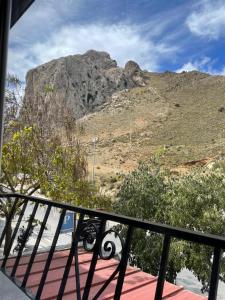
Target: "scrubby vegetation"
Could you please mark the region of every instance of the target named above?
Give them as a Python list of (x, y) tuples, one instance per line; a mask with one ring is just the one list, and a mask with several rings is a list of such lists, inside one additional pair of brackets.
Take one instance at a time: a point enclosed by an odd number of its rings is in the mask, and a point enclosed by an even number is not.
[[(203, 232), (223, 235), (225, 231), (225, 174), (223, 166), (219, 164), (211, 170), (203, 170), (197, 172), (193, 172), (185, 176), (175, 177), (168, 172), (162, 171), (158, 163), (154, 160), (147, 164), (141, 163), (137, 169), (128, 175), (122, 185), (118, 195), (118, 200), (115, 206), (115, 210), (119, 213), (149, 221), (165, 223), (171, 225)], [(174, 239), (171, 246), (168, 266), (167, 277), (169, 281), (174, 282), (178, 273), (184, 268), (191, 270), (201, 282), (203, 291), (208, 289), (213, 251), (212, 247), (207, 247)], [(136, 229), (133, 240), (131, 255), (131, 263), (152, 274), (157, 275), (162, 247), (162, 236), (154, 233)], [(221, 268), (220, 279), (225, 281), (225, 265), (223, 260)]]

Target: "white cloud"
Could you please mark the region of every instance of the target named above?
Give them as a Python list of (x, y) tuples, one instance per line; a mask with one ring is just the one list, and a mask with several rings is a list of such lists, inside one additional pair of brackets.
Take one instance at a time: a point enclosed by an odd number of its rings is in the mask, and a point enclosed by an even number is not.
[[(9, 60), (8, 71), (17, 75), (23, 80), (27, 71), (32, 68), (53, 59), (64, 56), (83, 53), (90, 49), (107, 51), (117, 61), (120, 66), (124, 65), (127, 60), (131, 59), (137, 61), (143, 68), (155, 71), (159, 70), (162, 61), (168, 58), (173, 60), (179, 50), (179, 46), (174, 46), (174, 41), (168, 40), (161, 35), (167, 28), (171, 26), (171, 18), (168, 18), (169, 12), (167, 12), (165, 16), (161, 14), (155, 15), (148, 22), (137, 25), (124, 19), (121, 23), (110, 24), (103, 18), (104, 22), (98, 21), (88, 22), (83, 15), (88, 8), (85, 0), (39, 0), (34, 3), (12, 30), (10, 37)], [(97, 15), (94, 19), (99, 20)], [(171, 34), (167, 34), (167, 39)]]
[(188, 71), (187, 72), (196, 70), (214, 75), (225, 75), (225, 66), (224, 66), (220, 69), (214, 68), (214, 65), (215, 61), (209, 57), (203, 57), (203, 58), (185, 63), (184, 65), (175, 71), (175, 72), (180, 73), (184, 71)]
[(194, 71), (192, 70), (205, 71), (206, 73), (206, 69), (209, 69), (209, 65), (213, 62), (212, 61), (209, 57), (203, 57), (202, 59), (198, 60), (191, 61), (184, 64), (184, 65), (175, 71), (178, 73), (180, 73), (184, 71)]
[(189, 71), (198, 70), (198, 66), (197, 66), (193, 63), (191, 62), (187, 62), (189, 63), (186, 63), (180, 68), (175, 71), (175, 72), (180, 73), (184, 71), (189, 72)]
[(212, 1), (208, 0), (202, 0), (199, 5), (197, 5), (192, 13), (187, 17), (186, 24), (191, 32), (198, 36), (203, 37), (214, 40), (218, 39), (220, 37), (225, 35), (225, 0), (216, 0)]
[(117, 60), (119, 65), (124, 65), (127, 60), (135, 60), (144, 68), (151, 70), (156, 70), (159, 66), (161, 58), (171, 57), (177, 51), (177, 47), (168, 45), (162, 42), (153, 42), (149, 37), (145, 37), (142, 33), (141, 27), (128, 24), (121, 23), (116, 25), (95, 24), (81, 25), (73, 24), (61, 26), (57, 30), (49, 34), (48, 38), (45, 38), (39, 41), (33, 41), (27, 45), (23, 46), (22, 44), (10, 48), (9, 57), (9, 72), (18, 74), (20, 77), (24, 77), (25, 72), (29, 69), (33, 67), (58, 57), (80, 53), (83, 53), (90, 49), (102, 50), (110, 53), (111, 57)]
[(65, 1), (57, 0), (38, 0), (40, 1), (35, 1), (22, 17), (10, 31), (9, 43), (10, 47), (9, 48), (8, 71), (18, 75), (23, 80), (27, 71), (39, 63), (33, 54), (32, 47), (40, 40), (44, 41), (50, 38), (52, 34), (66, 22), (70, 22), (74, 16), (75, 18), (79, 12), (79, 7), (83, 0), (63, 0)]
[(41, 38), (42, 39), (46, 39), (50, 33), (55, 32), (59, 27), (77, 17), (82, 0), (63, 0), (65, 1), (57, 0), (39, 0), (34, 2), (12, 29), (10, 36), (10, 42), (15, 43), (27, 45), (31, 42)]

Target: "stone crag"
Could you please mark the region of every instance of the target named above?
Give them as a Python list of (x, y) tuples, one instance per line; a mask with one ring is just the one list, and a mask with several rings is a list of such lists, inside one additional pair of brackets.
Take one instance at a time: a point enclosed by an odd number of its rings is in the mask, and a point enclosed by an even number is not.
[(108, 53), (90, 50), (82, 55), (74, 55), (60, 58), (49, 62), (29, 71), (26, 78), (26, 86), (24, 103), (24, 107), (29, 107), (29, 110), (35, 121), (38, 121), (43, 124), (47, 122), (54, 126), (60, 126), (60, 123), (69, 115), (77, 119), (91, 112), (97, 111), (101, 109), (101, 105), (110, 100), (111, 95), (115, 92), (139, 86), (145, 85), (141, 70), (137, 63), (130, 61), (122, 68), (118, 67), (116, 61), (112, 59)]

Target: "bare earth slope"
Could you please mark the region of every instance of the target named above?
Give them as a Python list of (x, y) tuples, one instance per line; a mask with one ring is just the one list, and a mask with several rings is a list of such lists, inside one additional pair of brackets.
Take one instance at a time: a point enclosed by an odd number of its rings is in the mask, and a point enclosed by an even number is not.
[(166, 72), (161, 74), (145, 72), (145, 78), (146, 86), (118, 92), (113, 95), (111, 103), (107, 104), (101, 111), (89, 115), (79, 120), (85, 132), (81, 139), (86, 144), (89, 154), (91, 168), (93, 164), (93, 137), (96, 141), (95, 162), (97, 174), (102, 175), (107, 173), (126, 172), (133, 169), (139, 160), (147, 160), (153, 154), (164, 152), (164, 163), (172, 168), (190, 161), (203, 159), (216, 156), (224, 151), (225, 141), (225, 76), (212, 76), (194, 71), (180, 74)]

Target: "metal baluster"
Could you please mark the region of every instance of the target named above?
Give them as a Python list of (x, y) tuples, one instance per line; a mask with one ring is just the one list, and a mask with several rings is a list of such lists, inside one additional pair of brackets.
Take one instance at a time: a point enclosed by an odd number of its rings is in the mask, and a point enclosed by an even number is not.
[(2, 263), (1, 268), (5, 268), (6, 263), (12, 247), (14, 241), (16, 236), (21, 222), (28, 203), (26, 200), (23, 205), (23, 207), (19, 216), (15, 229), (14, 229), (12, 237), (9, 245), (7, 249), (6, 254), (4, 258)]
[(23, 237), (23, 239), (19, 248), (17, 256), (11, 273), (11, 277), (14, 277), (16, 273), (17, 268), (19, 264), (20, 259), (28, 237), (30, 232), (31, 227), (32, 229), (32, 224), (34, 220), (35, 215), (37, 211), (39, 204), (36, 202), (31, 215), (29, 219), (27, 227)]
[(60, 232), (64, 219), (66, 213), (66, 209), (64, 208), (61, 213), (60, 217), (55, 234), (53, 240), (49, 253), (45, 266), (43, 272), (35, 298), (36, 299), (40, 299), (44, 286), (47, 276), (48, 271), (50, 266), (55, 249), (58, 239)]
[(78, 250), (79, 236), (79, 235), (75, 238), (77, 238), (77, 247), (76, 245), (74, 253), (75, 265), (75, 274), (76, 288), (77, 300), (81, 300), (80, 282), (80, 278), (79, 265)]
[(114, 300), (116, 300), (120, 299), (120, 297), (122, 290), (125, 275), (128, 261), (129, 257), (130, 248), (132, 236), (134, 228), (131, 226), (129, 226), (127, 231), (125, 244), (123, 249), (121, 258), (119, 275), (118, 276), (117, 283), (114, 296)]
[[(57, 298), (57, 300), (61, 300), (63, 296), (66, 284), (71, 266), (74, 255), (75, 250), (77, 250), (79, 239), (82, 227), (82, 223), (84, 218), (84, 215), (80, 215), (80, 216), (76, 230), (75, 235), (73, 239), (69, 255), (67, 261), (63, 276), (60, 287), (59, 292)], [(78, 286), (76, 286), (77, 292), (77, 300), (79, 300), (81, 299), (80, 292), (80, 282), (78, 279)], [(78, 265), (78, 257), (79, 256), (75, 257), (75, 266), (77, 262), (77, 267)], [(78, 277), (79, 275), (79, 267), (77, 271), (78, 271)], [(77, 275), (76, 272), (75, 275)]]
[(105, 220), (101, 220), (100, 227), (96, 237), (96, 241), (93, 252), (92, 260), (90, 266), (88, 275), (85, 286), (83, 295), (82, 300), (88, 300), (89, 295), (91, 287), (94, 274), (98, 258), (99, 250), (100, 245), (101, 247), (101, 238), (102, 234), (105, 229), (106, 222)]
[(25, 287), (27, 283), (28, 277), (29, 277), (32, 266), (37, 252), (41, 239), (46, 226), (47, 221), (51, 210), (51, 205), (48, 205), (45, 215), (40, 228), (32, 253), (30, 258), (29, 263), (25, 272), (25, 273), (21, 287), (21, 288), (25, 288)]
[(222, 251), (221, 249), (216, 247), (215, 249), (214, 247), (214, 254), (212, 268), (210, 284), (210, 288), (209, 293), (208, 300), (216, 300), (217, 296), (218, 285), (219, 277), (220, 265), (220, 261), (222, 253)]
[(16, 205), (18, 204), (19, 199), (17, 198), (15, 198), (13, 205), (7, 219), (3, 230), (2, 233), (0, 240), (0, 248), (1, 246), (3, 241), (6, 233), (6, 229), (9, 225), (13, 218), (13, 213), (14, 213), (16, 209)]
[(167, 266), (168, 259), (169, 255), (169, 251), (171, 238), (169, 234), (166, 234), (164, 238), (162, 254), (161, 259), (159, 272), (157, 284), (155, 295), (155, 300), (161, 300), (162, 298), (164, 286), (165, 279)]

